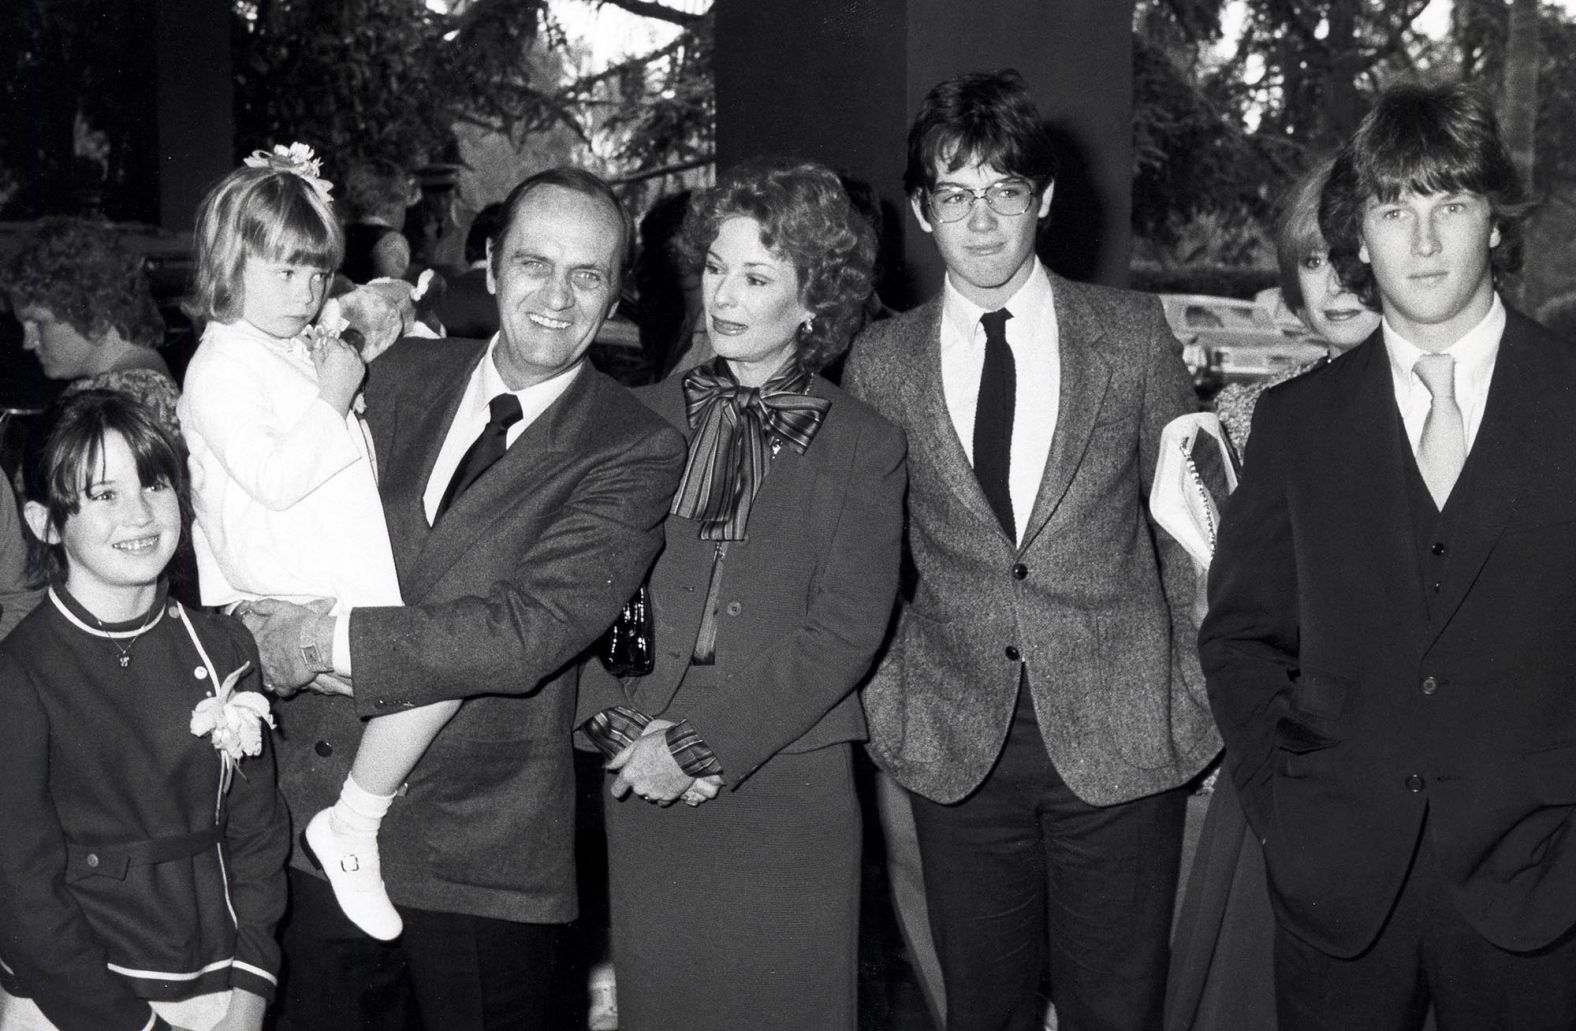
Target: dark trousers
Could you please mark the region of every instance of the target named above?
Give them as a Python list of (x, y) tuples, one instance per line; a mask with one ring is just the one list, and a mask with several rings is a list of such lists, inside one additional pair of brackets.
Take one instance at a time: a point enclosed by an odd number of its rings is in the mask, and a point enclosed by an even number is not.
[(1003, 754), (982, 786), (959, 804), (943, 805), (915, 796), (913, 806), (931, 922), (943, 973), (949, 1031), (1026, 1031), (1040, 1028), (1045, 1003), (1039, 991), (1047, 961), (1060, 1031), (1149, 1031), (1160, 1027), (1168, 958), (1168, 939), (1179, 869), (1186, 804), (1186, 790), (1178, 789), (1115, 806), (1097, 807), (1081, 801), (1064, 783), (1047, 756), (1028, 694), (1023, 690)]
[(276, 1023), (277, 1031), (554, 1031), (584, 1023), (584, 1012), (573, 1016), (563, 982), (565, 927), (400, 907), (405, 933), (393, 943), (368, 938), (342, 915), (326, 882), (291, 869), (291, 911), (283, 930), (284, 971)]
[(1411, 870), (1378, 939), (1361, 955), (1347, 960), (1329, 956), (1279, 927), (1275, 947), (1276, 996), (1281, 1031), (1418, 1031), (1432, 1002), (1439, 1031), (1568, 1031), (1576, 1026), (1576, 931), (1547, 947), (1528, 953), (1509, 952), (1487, 941), (1463, 918), (1452, 903), (1425, 826)]

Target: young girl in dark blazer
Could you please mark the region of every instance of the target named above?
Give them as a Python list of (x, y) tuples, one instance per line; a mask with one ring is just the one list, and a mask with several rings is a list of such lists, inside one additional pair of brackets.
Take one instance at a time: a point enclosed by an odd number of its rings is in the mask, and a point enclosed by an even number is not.
[(286, 816), (276, 791), (273, 751), (265, 747), (269, 718), (255, 645), (239, 621), (186, 608), (168, 595), (163, 573), (182, 535), (186, 482), (179, 450), (146, 409), (121, 393), (92, 389), (67, 398), (52, 412), (26, 462), (24, 519), (48, 549), (51, 581), (46, 599), (0, 646), (0, 893), (0, 1031), (258, 1030), (275, 987), (279, 956), (274, 931), (285, 905)]

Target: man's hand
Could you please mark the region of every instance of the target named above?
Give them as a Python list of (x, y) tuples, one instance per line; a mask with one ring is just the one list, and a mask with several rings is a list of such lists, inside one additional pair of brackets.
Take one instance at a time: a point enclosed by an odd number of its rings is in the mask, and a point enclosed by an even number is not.
[(607, 763), (607, 769), (620, 771), (611, 788), (612, 797), (621, 799), (632, 790), (642, 799), (666, 805), (680, 797), (695, 783), (695, 779), (685, 773), (673, 757), (663, 734), (654, 732), (648, 728), (641, 738), (624, 748)]
[(312, 681), (309, 686), (311, 690), (319, 694), (333, 696), (354, 697), (353, 685), (350, 678), (341, 677), (332, 673), (319, 673)]
[(327, 614), (333, 603), (324, 599), (306, 606), (275, 599), (262, 599), (246, 603), (235, 611), (256, 639), (262, 661), (264, 685), (286, 697), (311, 683), (321, 671), (308, 668), (301, 652), (302, 631), (308, 621), (333, 619)]

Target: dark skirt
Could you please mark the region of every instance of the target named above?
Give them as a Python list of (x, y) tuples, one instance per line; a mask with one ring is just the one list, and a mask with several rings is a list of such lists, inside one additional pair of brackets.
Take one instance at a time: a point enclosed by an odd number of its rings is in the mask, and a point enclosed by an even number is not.
[(1275, 1031), (1277, 1025), (1273, 975), (1275, 931), (1262, 848), (1245, 819), (1233, 784), (1223, 770), (1215, 784), (1174, 931), (1164, 1022), (1165, 1031)]
[(803, 754), (775, 756), (740, 787), (692, 809), (680, 802), (663, 809), (632, 796), (607, 802), (613, 950), (621, 1031), (770, 1031), (854, 1031), (857, 1019), (856, 977), (859, 886), (860, 818), (852, 780), (850, 745), (840, 744)]

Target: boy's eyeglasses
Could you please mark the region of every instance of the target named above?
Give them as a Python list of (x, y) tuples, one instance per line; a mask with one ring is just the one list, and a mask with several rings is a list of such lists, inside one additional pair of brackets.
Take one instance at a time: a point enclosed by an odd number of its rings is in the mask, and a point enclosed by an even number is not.
[(983, 199), (992, 212), (1001, 216), (1016, 216), (1026, 213), (1034, 203), (1036, 191), (1032, 183), (1019, 179), (1006, 179), (982, 188), (967, 188), (955, 186), (942, 187), (928, 191), (928, 207), (933, 217), (940, 222), (951, 223), (967, 218), (977, 201)]

